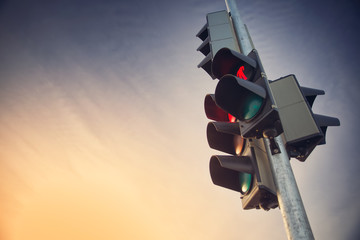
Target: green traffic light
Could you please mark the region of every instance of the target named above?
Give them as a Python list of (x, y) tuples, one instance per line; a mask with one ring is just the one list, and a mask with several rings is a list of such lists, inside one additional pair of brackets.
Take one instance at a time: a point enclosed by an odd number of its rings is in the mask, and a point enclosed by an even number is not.
[(245, 194), (250, 190), (252, 181), (252, 175), (247, 173), (239, 172), (239, 176), (240, 192), (243, 194)]
[(242, 115), (244, 120), (249, 120), (255, 117), (259, 112), (262, 105), (264, 99), (258, 95), (251, 93), (249, 93), (247, 97), (244, 100), (242, 110), (240, 114)]

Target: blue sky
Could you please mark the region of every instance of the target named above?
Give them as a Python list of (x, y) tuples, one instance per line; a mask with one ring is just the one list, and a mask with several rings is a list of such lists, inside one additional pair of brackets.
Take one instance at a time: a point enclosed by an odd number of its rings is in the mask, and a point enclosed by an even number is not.
[[(80, 1), (34, 1), (17, 0), (1, 2), (0, 7), (0, 185), (1, 202), (0, 232), (2, 239), (68, 239), (75, 238), (100, 239), (99, 232), (107, 232), (106, 239), (265, 239), (287, 239), (279, 209), (268, 211), (242, 211), (238, 193), (212, 185), (207, 164), (211, 155), (217, 153), (208, 147), (205, 132), (207, 121), (203, 108), (204, 95), (214, 92), (216, 84), (203, 70), (196, 67), (203, 57), (196, 49), (202, 42), (194, 36), (205, 23), (206, 13), (227, 9), (223, 1)], [(314, 234), (317, 239), (359, 239), (360, 208), (359, 203), (359, 152), (356, 142), (360, 100), (356, 58), (360, 53), (359, 4), (355, 1), (238, 1), (238, 7), (259, 53), (269, 79), (275, 79), (293, 73), (302, 85), (326, 90), (326, 94), (315, 101), (314, 112), (340, 118), (341, 126), (327, 129), (327, 145), (317, 147), (306, 162), (291, 161), (298, 184)]]

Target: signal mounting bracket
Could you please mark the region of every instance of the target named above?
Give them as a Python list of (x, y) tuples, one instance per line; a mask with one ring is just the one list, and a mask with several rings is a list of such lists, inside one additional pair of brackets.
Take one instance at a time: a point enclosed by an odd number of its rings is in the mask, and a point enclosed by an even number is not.
[(274, 138), (277, 136), (277, 132), (276, 129), (267, 129), (263, 131), (263, 135), (264, 137), (269, 139), (270, 143), (270, 148), (272, 156), (273, 155), (281, 153), (281, 152), (280, 148), (278, 144), (275, 140)]

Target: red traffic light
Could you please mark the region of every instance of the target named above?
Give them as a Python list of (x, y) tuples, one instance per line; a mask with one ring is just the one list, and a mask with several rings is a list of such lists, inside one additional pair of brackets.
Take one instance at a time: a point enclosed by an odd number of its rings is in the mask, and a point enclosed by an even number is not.
[(205, 98), (204, 105), (205, 112), (207, 117), (208, 118), (212, 120), (224, 122), (236, 122), (236, 117), (233, 116), (222, 109), (216, 104), (215, 99), (215, 95), (213, 94), (207, 94)]
[(214, 57), (212, 65), (212, 72), (215, 77), (219, 79), (223, 77), (224, 75), (229, 74), (236, 76), (245, 80), (253, 81), (256, 80), (255, 74), (259, 66), (257, 62), (253, 58), (249, 57), (227, 48), (223, 48), (218, 51)]
[(214, 57), (212, 65), (212, 71), (215, 77), (220, 79), (215, 91), (215, 101), (218, 106), (235, 117), (239, 120), (242, 137), (262, 137), (264, 129), (275, 128), (280, 135), (282, 130), (278, 120), (279, 120), (278, 112), (271, 93), (268, 81), (266, 77), (256, 50), (251, 51), (247, 56), (226, 48), (221, 48)]

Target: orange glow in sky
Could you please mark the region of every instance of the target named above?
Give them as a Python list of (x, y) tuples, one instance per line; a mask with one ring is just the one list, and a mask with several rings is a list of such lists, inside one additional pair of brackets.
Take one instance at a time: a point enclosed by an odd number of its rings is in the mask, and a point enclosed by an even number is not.
[[(32, 78), (28, 74), (34, 84), (25, 88), (21, 85), (14, 86), (11, 91), (16, 92), (16, 97), (8, 97), (1, 103), (0, 134), (0, 173), (2, 203), (0, 207), (1, 239), (13, 240), (102, 239), (184, 239), (200, 239), (211, 234), (216, 239), (221, 229), (206, 230), (213, 220), (218, 218), (219, 211), (209, 211), (206, 194), (212, 188), (205, 162), (200, 161), (194, 162), (193, 167), (188, 169), (189, 160), (200, 153), (185, 152), (176, 146), (184, 145), (188, 136), (185, 130), (174, 133), (173, 123), (177, 121), (172, 111), (161, 114), (154, 112), (144, 100), (133, 100), (130, 107), (123, 103), (128, 96), (119, 95), (117, 90), (105, 92), (106, 86), (87, 86), (86, 91), (70, 88), (65, 91), (43, 78)], [(201, 131), (192, 133), (194, 146), (197, 138), (203, 138), (203, 145), (207, 146)], [(183, 113), (188, 106), (183, 106), (183, 102), (171, 102)], [(209, 190), (198, 186), (201, 182), (208, 184)], [(91, 81), (91, 77), (81, 73), (85, 81)], [(146, 117), (139, 118), (139, 111)], [(187, 126), (178, 124), (183, 130)], [(170, 141), (170, 136), (176, 136)]]

